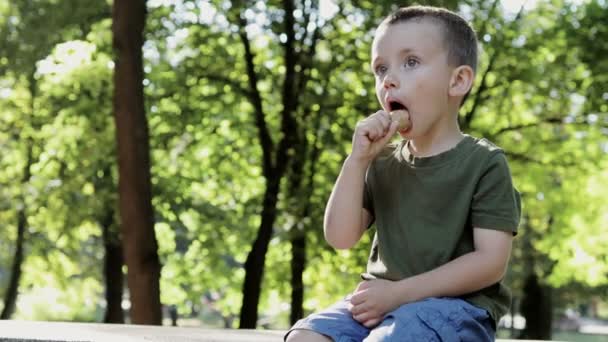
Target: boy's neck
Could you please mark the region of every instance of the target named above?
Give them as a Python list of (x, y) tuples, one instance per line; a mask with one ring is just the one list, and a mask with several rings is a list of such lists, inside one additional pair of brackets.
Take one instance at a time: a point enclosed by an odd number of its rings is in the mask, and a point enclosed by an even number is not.
[(460, 130), (457, 120), (454, 121), (443, 127), (437, 127), (438, 129), (424, 136), (411, 139), (408, 145), (410, 153), (416, 157), (429, 157), (449, 150), (456, 146), (464, 137), (464, 135)]

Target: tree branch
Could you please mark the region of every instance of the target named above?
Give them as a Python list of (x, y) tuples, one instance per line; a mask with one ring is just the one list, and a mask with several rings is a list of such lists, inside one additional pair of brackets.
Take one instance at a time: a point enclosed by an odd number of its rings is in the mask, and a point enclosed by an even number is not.
[(557, 124), (564, 123), (563, 118), (557, 117), (549, 117), (542, 120), (532, 123), (522, 124), (504, 127), (495, 132), (490, 135), (493, 137), (495, 137), (504, 133), (512, 131), (515, 131), (538, 126), (545, 123), (550, 124)]
[(249, 98), (254, 108), (255, 121), (258, 129), (258, 136), (262, 148), (263, 156), (263, 174), (267, 176), (272, 175), (274, 166), (272, 160), (274, 148), (274, 144), (268, 130), (262, 103), (261, 95), (257, 87), (258, 79), (254, 65), (254, 56), (245, 29), (247, 22), (241, 13), (238, 18), (239, 28), (239, 35), (245, 51), (245, 59), (249, 85), (251, 94)]
[(285, 11), (284, 23), (285, 33), (287, 37), (284, 47), (285, 75), (282, 90), (282, 101), (283, 107), (282, 114), (281, 129), (283, 136), (279, 144), (276, 159), (276, 172), (275, 176), (281, 177), (286, 169), (288, 163), (289, 151), (296, 141), (297, 125), (294, 114), (298, 102), (297, 100), (298, 94), (295, 93), (295, 69), (297, 58), (294, 52), (295, 35), (294, 26), (294, 5), (293, 0), (283, 0), (283, 4)]
[(531, 157), (527, 154), (522, 153), (518, 153), (510, 151), (505, 151), (505, 153), (509, 159), (528, 163), (532, 163), (542, 165), (547, 165), (548, 163), (542, 161)]
[(478, 33), (478, 37), (483, 37), (486, 33), (487, 32), (489, 23), (493, 16), (498, 4), (501, 0), (494, 0), (489, 11), (488, 12), (488, 16), (481, 26), (481, 28), (479, 32)]
[(489, 135), (489, 139), (492, 140), (498, 136), (505, 133), (512, 131), (516, 131), (539, 126), (543, 124), (555, 124), (574, 125), (591, 126), (595, 126), (604, 128), (608, 128), (608, 124), (599, 123), (591, 124), (585, 121), (581, 121), (565, 122), (563, 118), (555, 116), (551, 117), (548, 117), (542, 120), (536, 122), (524, 124), (515, 125), (502, 128), (495, 132)]
[(221, 82), (225, 84), (229, 85), (236, 91), (244, 95), (252, 101), (255, 101), (254, 96), (255, 91), (251, 91), (244, 88), (242, 86), (240, 83), (225, 77), (219, 75), (211, 74), (207, 74), (205, 75), (201, 75), (197, 77), (197, 81), (200, 81), (202, 79), (208, 79), (206, 80)]
[[(316, 43), (320, 37), (320, 33), (319, 26), (316, 26), (312, 37), (312, 41), (308, 51), (304, 56), (305, 60), (301, 64), (301, 69), (298, 75), (298, 83), (296, 87), (296, 94), (301, 94), (304, 89), (306, 84), (310, 78), (310, 70), (312, 67), (314, 56), (316, 53)], [(308, 112), (305, 112), (303, 119), (306, 120)], [(299, 100), (299, 96), (296, 100), (296, 107)]]
[[(487, 82), (487, 78), (489, 74), (493, 69), (498, 56), (498, 49), (494, 49), (494, 50), (490, 58), (488, 66), (484, 72), (478, 89), (475, 94), (475, 98), (472, 106), (470, 111), (466, 113), (460, 124), (463, 130), (465, 130), (469, 128), (478, 108), (484, 100), (488, 98), (484, 93), (489, 89)], [(522, 5), (516, 17), (511, 23), (511, 25), (515, 25), (521, 18), (524, 10), (524, 6)], [(496, 5), (495, 1), (491, 10), (492, 12)], [(504, 38), (502, 33), (501, 35), (500, 39)], [(505, 31), (500, 31), (501, 33)]]

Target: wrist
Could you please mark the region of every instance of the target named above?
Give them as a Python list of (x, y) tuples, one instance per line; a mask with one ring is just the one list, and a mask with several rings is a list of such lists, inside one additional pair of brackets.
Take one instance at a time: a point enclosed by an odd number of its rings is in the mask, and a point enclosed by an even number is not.
[(401, 302), (405, 303), (409, 303), (418, 301), (424, 299), (420, 295), (417, 290), (416, 280), (415, 276), (410, 278), (406, 278), (396, 282), (396, 295), (400, 298)]
[(354, 168), (363, 170), (367, 170), (371, 162), (372, 161), (365, 158), (359, 157), (355, 155), (352, 154), (348, 156), (347, 157), (344, 163), (344, 167)]

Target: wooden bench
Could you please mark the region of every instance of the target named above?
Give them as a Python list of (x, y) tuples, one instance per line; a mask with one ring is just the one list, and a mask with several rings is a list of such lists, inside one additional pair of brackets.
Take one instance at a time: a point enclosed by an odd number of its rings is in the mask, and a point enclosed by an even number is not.
[[(92, 342), (234, 342), (243, 342), (247, 341), (258, 342), (281, 342), (284, 332), (280, 331), (260, 330), (213, 329), (178, 327), (111, 324), (85, 323), (50, 322), (8, 321), (0, 321), (0, 342)], [(496, 340), (502, 342), (507, 342), (511, 340)]]

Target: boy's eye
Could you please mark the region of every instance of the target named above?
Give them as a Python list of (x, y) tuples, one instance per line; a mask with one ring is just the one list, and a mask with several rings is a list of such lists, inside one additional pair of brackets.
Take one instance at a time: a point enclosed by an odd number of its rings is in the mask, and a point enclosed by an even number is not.
[(375, 70), (376, 75), (382, 75), (386, 73), (387, 69), (387, 67), (383, 65), (380, 65), (376, 67)]
[(405, 63), (406, 67), (408, 67), (412, 68), (418, 65), (419, 62), (414, 58), (408, 58)]

